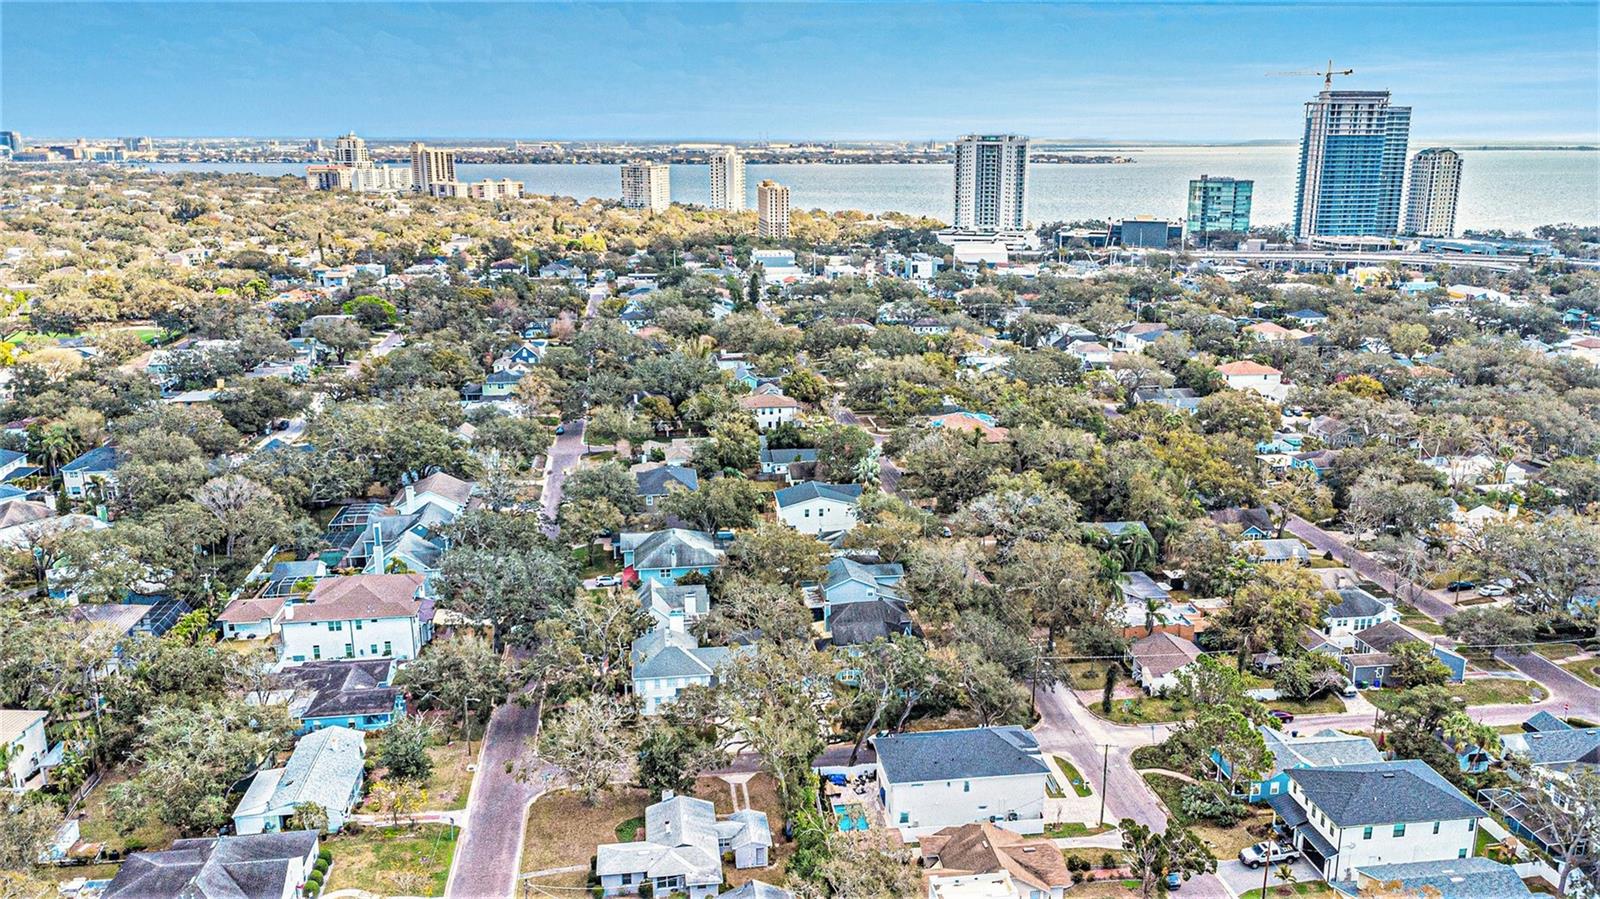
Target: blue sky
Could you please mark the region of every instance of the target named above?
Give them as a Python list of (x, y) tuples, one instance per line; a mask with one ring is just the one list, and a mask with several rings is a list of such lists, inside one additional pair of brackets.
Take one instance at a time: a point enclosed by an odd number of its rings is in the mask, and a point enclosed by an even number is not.
[(1317, 78), (1265, 78), (1265, 72), (1317, 68), (1329, 57), (1357, 72), (1339, 86), (1393, 90), (1396, 102), (1413, 106), (1414, 139), (1600, 141), (1600, 3), (1368, 3), (1288, 6), (1259, 3), (1009, 4), (425, 3), (6, 3), (0, 4), (0, 126), (32, 135), (329, 135), (352, 129), (368, 136), (686, 139), (944, 139), (970, 130), (1009, 130), (1044, 138), (1227, 141), (1298, 139), (1300, 104), (1321, 86)]

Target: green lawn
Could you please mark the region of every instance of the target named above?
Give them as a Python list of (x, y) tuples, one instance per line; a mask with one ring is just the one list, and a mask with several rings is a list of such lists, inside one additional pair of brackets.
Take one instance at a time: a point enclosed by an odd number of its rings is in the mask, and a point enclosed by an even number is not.
[(1444, 634), (1444, 630), (1440, 624), (1413, 606), (1401, 604), (1399, 608), (1401, 612), (1401, 623), (1423, 633), (1436, 636)]
[(1054, 760), (1067, 782), (1079, 797), (1088, 797), (1092, 795), (1092, 791), (1084, 779), (1071, 762), (1060, 756), (1053, 756)]
[(1108, 716), (1102, 712), (1100, 703), (1096, 701), (1089, 706), (1091, 712), (1103, 718), (1122, 724), (1168, 723), (1185, 718), (1192, 709), (1192, 704), (1181, 698), (1160, 698), (1141, 695), (1133, 698), (1113, 700), (1111, 712)]
[(614, 829), (618, 842), (631, 842), (635, 840), (639, 832), (644, 826), (645, 822), (643, 816), (637, 816), (619, 823)]
[[(1505, 678), (1476, 678), (1460, 684), (1447, 685), (1447, 691), (1452, 695), (1465, 699), (1468, 706), (1499, 704), (1526, 703), (1543, 700), (1547, 694), (1540, 686), (1521, 680)], [(1403, 691), (1394, 689), (1366, 691), (1363, 695), (1376, 706), (1385, 709), (1393, 708)]]
[(452, 825), (425, 824), (412, 827), (365, 827), (354, 833), (342, 833), (326, 838), (323, 845), (332, 851), (334, 858), (324, 892), (348, 888), (362, 889), (384, 895), (443, 896), (459, 831)]
[[(1329, 896), (1336, 895), (1332, 889), (1325, 883), (1320, 881), (1308, 881), (1293, 884), (1292, 888), (1286, 885), (1275, 886), (1269, 887), (1265, 895), (1267, 899), (1275, 897), (1302, 896)], [(1262, 899), (1263, 895), (1262, 890), (1258, 888), (1245, 892), (1239, 899)]]
[(1087, 825), (1080, 822), (1068, 821), (1046, 824), (1044, 833), (1049, 838), (1069, 838), (1090, 836), (1102, 833), (1112, 829), (1112, 825)]
[(582, 546), (572, 549), (572, 556), (581, 568), (580, 576), (586, 579), (605, 574), (615, 574), (621, 571), (620, 561), (611, 557), (604, 548), (596, 543), (592, 561), (589, 555), (590, 546)]
[(1564, 670), (1594, 686), (1600, 687), (1600, 661), (1589, 660), (1562, 666)]
[(1545, 658), (1553, 660), (1561, 660), (1577, 654), (1583, 652), (1584, 648), (1576, 643), (1549, 643), (1547, 644), (1539, 644), (1534, 647), (1534, 651)]

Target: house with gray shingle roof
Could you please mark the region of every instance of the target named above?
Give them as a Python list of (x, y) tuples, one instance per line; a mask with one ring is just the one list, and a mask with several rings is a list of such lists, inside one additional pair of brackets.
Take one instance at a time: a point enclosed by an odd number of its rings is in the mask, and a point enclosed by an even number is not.
[(666, 627), (658, 627), (633, 641), (630, 651), (632, 689), (645, 714), (654, 714), (664, 705), (674, 702), (682, 690), (691, 686), (715, 686), (720, 668), (732, 660), (736, 653), (754, 651), (752, 647), (702, 647), (691, 633)]
[(705, 585), (677, 585), (654, 579), (644, 581), (637, 590), (637, 597), (642, 609), (652, 617), (658, 627), (682, 631), (709, 613), (709, 596)]
[(807, 481), (776, 491), (775, 496), (778, 520), (801, 532), (819, 537), (847, 532), (857, 524), (857, 509), (862, 493), (860, 484), (835, 484), (813, 481)]
[(310, 733), (300, 739), (284, 767), (257, 772), (233, 814), (236, 831), (242, 835), (282, 831), (301, 806), (309, 804), (319, 806), (326, 812), (329, 832), (338, 832), (360, 798), (364, 779), (364, 733), (342, 726), (330, 726)]
[(791, 891), (757, 880), (752, 880), (721, 894), (717, 899), (794, 899), (794, 895)]
[(1033, 735), (1021, 727), (1008, 726), (891, 734), (879, 737), (874, 741), (879, 797), (885, 808), (887, 824), (913, 839), (947, 827), (987, 822), (1021, 834), (1042, 833), (1046, 784), (1051, 775)]
[(1133, 643), (1128, 649), (1128, 660), (1133, 679), (1150, 695), (1178, 687), (1178, 674), (1201, 657), (1201, 650), (1191, 641), (1181, 636), (1161, 631), (1157, 631)]
[(116, 489), (116, 471), (120, 464), (121, 454), (112, 446), (102, 446), (89, 450), (60, 467), (64, 489), (70, 498), (83, 498), (93, 484), (99, 483), (108, 491)]
[(1470, 857), (1457, 860), (1409, 862), (1358, 867), (1351, 891), (1362, 896), (1414, 896), (1432, 899), (1521, 899), (1534, 896), (1513, 867), (1486, 858)]
[(642, 499), (646, 509), (653, 509), (658, 499), (665, 496), (673, 489), (696, 490), (698, 486), (698, 474), (694, 468), (668, 465), (662, 465), (635, 471), (637, 495)]
[(1294, 835), (1294, 844), (1329, 882), (1354, 880), (1356, 870), (1372, 865), (1464, 859), (1472, 855), (1483, 810), (1420, 759), (1288, 769), (1289, 790), (1267, 800)]
[(1261, 724), (1258, 728), (1271, 758), (1268, 768), (1253, 778), (1244, 778), (1218, 748), (1214, 747), (1209, 754), (1220, 778), (1229, 782), (1234, 795), (1252, 802), (1264, 801), (1288, 790), (1287, 772), (1290, 768), (1331, 766), (1383, 761), (1383, 755), (1369, 738), (1327, 729), (1308, 735), (1284, 732)]
[(320, 845), (317, 832), (303, 830), (280, 833), (181, 839), (164, 851), (132, 853), (123, 863), (102, 895), (103, 899), (151, 899), (155, 897), (183, 897), (187, 899), (277, 899), (296, 895), (315, 865)]
[(668, 792), (661, 801), (646, 807), (642, 839), (631, 842), (599, 845), (596, 852), (595, 871), (604, 895), (638, 894), (643, 884), (649, 884), (655, 896), (686, 895), (692, 899), (706, 899), (716, 896), (723, 880), (722, 856), (731, 853), (736, 869), (767, 867), (772, 840), (766, 813), (745, 809), (719, 820), (712, 802), (689, 796), (676, 796)]
[(1385, 621), (1399, 622), (1400, 614), (1395, 608), (1392, 600), (1380, 599), (1367, 591), (1357, 587), (1343, 587), (1334, 591), (1338, 599), (1324, 611), (1322, 633), (1333, 643), (1347, 650), (1354, 647), (1355, 634)]
[(659, 580), (674, 585), (678, 578), (693, 571), (706, 576), (724, 564), (724, 553), (710, 533), (680, 528), (671, 528), (653, 532), (624, 532), (619, 537), (616, 546), (626, 568), (631, 568), (640, 581)]

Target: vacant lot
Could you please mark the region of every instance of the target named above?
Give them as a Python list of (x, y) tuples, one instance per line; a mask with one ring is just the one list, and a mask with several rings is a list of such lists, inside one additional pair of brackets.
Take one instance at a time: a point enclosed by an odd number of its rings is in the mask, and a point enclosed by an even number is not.
[(323, 845), (335, 855), (326, 886), (326, 892), (347, 888), (363, 889), (383, 895), (443, 896), (459, 831), (452, 825), (424, 824), (415, 826), (385, 827), (368, 827), (327, 837)]

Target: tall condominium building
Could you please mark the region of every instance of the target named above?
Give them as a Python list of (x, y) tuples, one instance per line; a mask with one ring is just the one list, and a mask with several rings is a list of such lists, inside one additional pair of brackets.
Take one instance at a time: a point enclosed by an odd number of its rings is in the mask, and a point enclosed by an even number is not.
[(1322, 236), (1393, 236), (1399, 228), (1411, 108), (1390, 105), (1390, 92), (1325, 90), (1305, 105), (1305, 122), (1300, 154), (1295, 213), (1295, 235), (1302, 238)]
[(670, 167), (664, 163), (643, 162), (626, 164), (621, 167), (622, 202), (625, 207), (647, 209), (656, 212), (664, 212), (670, 205)]
[(1415, 153), (1411, 163), (1405, 225), (1406, 233), (1429, 237), (1453, 237), (1461, 171), (1461, 156), (1449, 148), (1428, 148)]
[(153, 147), (153, 143), (150, 137), (125, 137), (120, 139), (122, 146), (129, 151), (150, 151)]
[(711, 208), (725, 210), (741, 210), (746, 208), (745, 162), (735, 147), (728, 147), (710, 157)]
[(1211, 235), (1221, 232), (1245, 233), (1249, 230), (1254, 181), (1223, 177), (1202, 176), (1189, 182), (1188, 207), (1186, 225), (1190, 237), (1205, 240)]
[(25, 149), (24, 141), (22, 135), (17, 131), (0, 131), (0, 148), (6, 149), (15, 152), (19, 152)]
[(420, 142), (414, 142), (410, 145), (411, 163), (411, 178), (414, 191), (429, 192), (430, 185), (456, 181), (455, 161), (453, 151), (440, 149), (432, 149)]
[(1021, 230), (1026, 226), (1028, 138), (1020, 135), (967, 135), (957, 140), (955, 159), (954, 224), (958, 230), (995, 231)]
[(758, 237), (768, 239), (787, 239), (790, 235), (790, 189), (772, 180), (764, 180), (757, 186), (758, 230)]
[(364, 140), (358, 137), (353, 131), (336, 139), (333, 160), (335, 164), (347, 166), (362, 166), (371, 164), (371, 158)]

